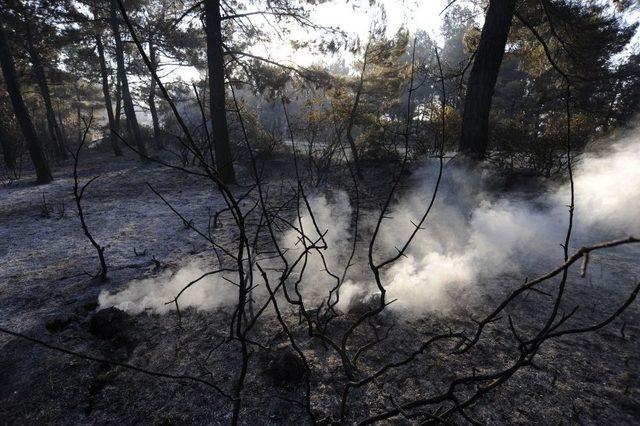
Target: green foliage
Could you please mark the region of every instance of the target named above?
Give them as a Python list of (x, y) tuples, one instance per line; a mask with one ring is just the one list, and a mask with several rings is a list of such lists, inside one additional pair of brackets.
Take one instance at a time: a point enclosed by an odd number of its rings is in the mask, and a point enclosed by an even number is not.
[(360, 158), (372, 160), (392, 160), (398, 158), (398, 147), (400, 143), (398, 137), (402, 119), (398, 111), (403, 93), (409, 79), (410, 66), (405, 60), (410, 35), (405, 31), (399, 31), (392, 39), (381, 36), (373, 36), (360, 61), (355, 64), (354, 68), (363, 70), (362, 75), (343, 77), (329, 94), (333, 106), (337, 108), (341, 121), (348, 122), (359, 91), (360, 95), (353, 119), (357, 132), (355, 139)]
[[(479, 17), (485, 2), (453, 4), (442, 17), (442, 39), (433, 40), (425, 31), (409, 35), (405, 30), (387, 37), (384, 18), (372, 30), (369, 46), (356, 41), (349, 47), (360, 59), (347, 66), (344, 54), (334, 66), (323, 64), (303, 69), (293, 64), (279, 64), (260, 56), (250, 47), (267, 42), (272, 34), (267, 27), (251, 27), (247, 18), (223, 20), (227, 73), (239, 97), (252, 144), (265, 151), (287, 139), (280, 101), (285, 96), (296, 138), (320, 151), (336, 149), (336, 140), (346, 145), (346, 128), (351, 119), (356, 147), (362, 160), (395, 161), (403, 151), (412, 52), (415, 47), (415, 86), (411, 106), (413, 118), (409, 144), (415, 158), (436, 153), (444, 132), (446, 151), (454, 150), (459, 136), (469, 62), (480, 40)], [(621, 13), (634, 6), (631, 1), (618, 1), (615, 8), (602, 1), (526, 0), (519, 2), (518, 11), (533, 26), (538, 36), (515, 18), (493, 98), (490, 131), (490, 148), (496, 167), (505, 169), (522, 167), (534, 169), (541, 174), (552, 175), (561, 169), (566, 141), (565, 80), (549, 62), (548, 54), (571, 79), (573, 147), (580, 148), (614, 128), (630, 123), (638, 111), (640, 99), (640, 54), (628, 54), (629, 43), (637, 28), (624, 22)], [(42, 59), (52, 94), (54, 107), (68, 139), (73, 140), (80, 125), (77, 117), (95, 110), (99, 125), (105, 125), (100, 73), (95, 48), (95, 35), (102, 35), (114, 107), (117, 100), (113, 58), (113, 42), (106, 20), (108, 3), (96, 1), (79, 2), (35, 0), (21, 3), (28, 9), (18, 10), (14, 1), (0, 0), (0, 17), (10, 33), (13, 54), (35, 126), (44, 137), (47, 133), (44, 110), (33, 76), (29, 55), (24, 46), (26, 21), (33, 27), (35, 47)], [(155, 46), (160, 73), (201, 142), (206, 139), (201, 114), (191, 87), (166, 74), (176, 63), (206, 70), (206, 50), (197, 1), (131, 0), (125, 2), (144, 47)], [(132, 43), (125, 43), (128, 71), (137, 108), (146, 113), (152, 86), (149, 74)], [(310, 28), (308, 8), (315, 3), (280, 0), (268, 3), (269, 18), (287, 34), (288, 23)], [(345, 46), (337, 31), (326, 30), (317, 42), (290, 41), (291, 49), (315, 47), (319, 53), (340, 53)], [(261, 2), (241, 0), (225, 3), (223, 14), (231, 15), (260, 10)], [(439, 46), (447, 102), (446, 129), (442, 129), (439, 72), (433, 52)], [(167, 106), (154, 90), (163, 129), (171, 135), (180, 135)], [(235, 113), (229, 113), (233, 143), (242, 156), (242, 137)], [(208, 91), (205, 75), (196, 83), (208, 117)], [(11, 119), (2, 119), (1, 124), (11, 129)], [(176, 137), (168, 137), (177, 148)], [(229, 102), (229, 112), (236, 108)]]
[[(415, 145), (414, 153), (419, 158), (425, 155), (437, 155), (440, 149), (443, 133), (442, 107), (439, 101), (432, 101), (430, 104), (420, 104), (414, 121)], [(460, 135), (461, 117), (458, 111), (451, 106), (446, 106), (445, 111), (444, 140), (444, 151), (453, 151), (457, 145)]]
[[(522, 2), (518, 10), (535, 32), (518, 20), (514, 20), (507, 52), (500, 73), (493, 101), (490, 136), (492, 159), (499, 168), (529, 168), (540, 174), (550, 176), (562, 170), (566, 146), (566, 81), (564, 74), (571, 80), (572, 144), (573, 149), (581, 149), (591, 140), (600, 136), (612, 125), (620, 125), (629, 120), (628, 111), (637, 111), (637, 101), (629, 101), (627, 91), (621, 89), (625, 86), (637, 94), (638, 78), (637, 68), (632, 67), (633, 56), (626, 58), (623, 53), (636, 29), (636, 25), (625, 25), (619, 14), (602, 4), (591, 2), (581, 4), (565, 1)], [(549, 56), (560, 69), (561, 73), (550, 63)]]

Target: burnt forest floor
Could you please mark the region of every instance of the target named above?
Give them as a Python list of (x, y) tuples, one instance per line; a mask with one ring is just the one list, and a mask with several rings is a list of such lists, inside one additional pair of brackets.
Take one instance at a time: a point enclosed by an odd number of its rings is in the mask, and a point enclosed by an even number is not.
[[(0, 325), (54, 345), (155, 371), (208, 377), (230, 390), (240, 362), (237, 343), (228, 343), (207, 357), (208, 351), (227, 335), (230, 309), (184, 310), (180, 325), (174, 310), (162, 315), (148, 312), (129, 316), (115, 338), (99, 338), (89, 325), (98, 308), (97, 298), (101, 290), (117, 291), (133, 280), (179, 269), (190, 260), (211, 258), (208, 245), (191, 230), (145, 185), (149, 182), (197, 226), (206, 228), (210, 213), (224, 209), (224, 203), (209, 181), (154, 164), (142, 165), (132, 153), (115, 159), (110, 154), (84, 154), (79, 175), (83, 181), (99, 174), (84, 200), (87, 221), (97, 241), (105, 245), (110, 279), (103, 283), (89, 277), (85, 272), (96, 272), (96, 253), (81, 231), (72, 195), (71, 163), (54, 166), (54, 183), (36, 187), (29, 173), (13, 184), (0, 187)], [(70, 356), (0, 333), (0, 424), (180, 424), (229, 424), (232, 404), (208, 387), (190, 382), (164, 379), (109, 365)], [(510, 381), (480, 401), (468, 413), (480, 422), (491, 424), (533, 423), (538, 424), (634, 424), (640, 417), (640, 311), (637, 301), (615, 322), (595, 333), (552, 340), (542, 348), (534, 366), (519, 371)], [(348, 417), (353, 422), (444, 388), (450, 379), (479, 366), (480, 372), (508, 364), (516, 355), (509, 328), (496, 325), (470, 354), (455, 360), (444, 345), (418, 358), (416, 362), (352, 394)], [(589, 279), (581, 279), (576, 271), (570, 275), (567, 308), (581, 305), (576, 321), (586, 324), (597, 322), (623, 302), (640, 275), (639, 248), (624, 248), (593, 257)], [(379, 365), (412, 352), (429, 333), (455, 328), (472, 327), (471, 312), (487, 312), (506, 292), (523, 282), (523, 275), (504, 274), (492, 280), (489, 292), (473, 305), (462, 306), (446, 316), (399, 318), (391, 313), (381, 316), (379, 327), (395, 323), (394, 333), (362, 361), (368, 366)], [(304, 409), (290, 400), (304, 400), (302, 385), (276, 386), (268, 373), (269, 355), (258, 349), (250, 361), (241, 414), (241, 424), (308, 424)], [(337, 414), (342, 378), (339, 360), (330, 350), (305, 337), (305, 328), (289, 314), (294, 333), (305, 343), (305, 353), (315, 367), (311, 383), (313, 408), (319, 417)], [(287, 342), (273, 314), (263, 317), (254, 336), (274, 348)], [(517, 305), (525, 328), (543, 321), (547, 312), (539, 307), (542, 295), (533, 294)], [(363, 189), (363, 200), (373, 209), (381, 200), (374, 185)], [(382, 168), (369, 170), (373, 182), (387, 179), (394, 171)], [(223, 228), (216, 233), (219, 244), (233, 244), (233, 236)], [(340, 186), (341, 177), (325, 180), (317, 191)], [(287, 158), (271, 166), (286, 176)], [(393, 422), (410, 425), (412, 420), (397, 416)], [(266, 179), (276, 183), (280, 177), (275, 171)], [(347, 324), (351, 316), (346, 314), (336, 325)]]

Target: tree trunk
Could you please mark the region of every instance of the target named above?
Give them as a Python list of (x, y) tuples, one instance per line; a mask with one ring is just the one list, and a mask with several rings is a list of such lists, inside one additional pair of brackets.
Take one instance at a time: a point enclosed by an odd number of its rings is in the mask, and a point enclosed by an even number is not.
[(220, 179), (226, 183), (235, 183), (235, 173), (232, 160), (230, 145), (226, 112), (225, 77), (220, 8), (220, 0), (205, 0), (205, 21), (207, 45), (207, 60), (209, 77), (210, 103), (210, 111), (212, 122), (212, 136), (214, 143), (216, 167)]
[(468, 87), (465, 100), (459, 151), (469, 158), (476, 160), (481, 160), (485, 158), (488, 145), (488, 125), (492, 99), (515, 9), (516, 0), (491, 0), (489, 5), (468, 83)]
[(100, 35), (96, 34), (95, 39), (99, 58), (102, 83), (102, 87), (105, 104), (105, 108), (107, 112), (109, 127), (109, 137), (112, 148), (116, 156), (122, 156), (122, 152), (119, 146), (113, 131), (116, 130), (116, 126), (109, 86), (108, 74), (104, 52), (104, 48)]
[(125, 66), (123, 45), (119, 29), (119, 25), (117, 15), (117, 0), (110, 0), (110, 22), (114, 37), (117, 67), (117, 72), (120, 82), (122, 94), (122, 101), (127, 121), (129, 132), (134, 137), (136, 148), (142, 161), (146, 161), (147, 153), (144, 141), (141, 134), (139, 125), (136, 116), (132, 98), (129, 88)]
[(60, 127), (61, 132), (64, 140), (68, 137), (64, 124), (64, 121), (61, 112), (60, 107), (58, 104), (57, 122)]
[[(153, 125), (154, 138), (156, 150), (162, 150), (163, 148), (162, 136), (160, 130), (158, 115), (155, 101), (156, 85), (155, 79), (152, 76), (150, 84), (150, 89), (148, 101)], [(158, 62), (157, 61), (156, 48), (153, 42), (152, 36), (150, 36), (148, 41), (149, 45), (149, 58), (153, 67), (153, 72), (157, 71)]]
[(0, 144), (2, 151), (4, 162), (7, 168), (12, 170), (15, 169), (16, 163), (16, 152), (15, 145), (10, 138), (10, 136), (7, 131), (5, 131), (4, 127), (0, 124)]
[(83, 130), (84, 124), (82, 118), (82, 102), (80, 96), (80, 90), (79, 83), (80, 79), (79, 76), (75, 76), (74, 80), (75, 96), (76, 100), (75, 104), (76, 110), (76, 122), (77, 136), (76, 138), (78, 143), (81, 143), (83, 136)]
[(57, 122), (51, 100), (50, 92), (44, 68), (39, 54), (35, 46), (28, 16), (25, 16), (26, 44), (31, 63), (33, 68), (35, 79), (42, 97), (46, 112), (47, 127), (52, 141), (54, 142), (55, 150), (59, 158), (66, 159), (68, 156), (66, 151), (64, 139), (60, 128)]
[(116, 96), (115, 119), (115, 128), (116, 132), (120, 133), (121, 123), (122, 109), (121, 105), (122, 97), (120, 80), (116, 73)]
[(15, 114), (17, 120), (22, 132), (35, 168), (38, 183), (47, 183), (52, 181), (53, 179), (48, 163), (43, 150), (42, 144), (37, 135), (22, 96), (20, 85), (15, 68), (4, 29), (0, 22), (0, 65)]

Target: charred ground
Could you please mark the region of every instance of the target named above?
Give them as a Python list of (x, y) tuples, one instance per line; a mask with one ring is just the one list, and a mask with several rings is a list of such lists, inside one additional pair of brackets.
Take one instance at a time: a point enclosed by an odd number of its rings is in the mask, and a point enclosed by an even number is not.
[[(230, 384), (239, 363), (235, 342), (219, 345), (228, 333), (229, 309), (210, 311), (184, 309), (180, 323), (175, 311), (163, 316), (150, 312), (132, 316), (120, 312), (100, 323), (97, 298), (101, 290), (116, 291), (135, 279), (178, 270), (186, 261), (198, 258), (211, 262), (213, 254), (145, 185), (149, 182), (188, 217), (205, 227), (210, 213), (224, 207), (206, 181), (155, 165), (141, 165), (128, 155), (104, 169), (103, 154), (89, 154), (81, 164), (80, 177), (102, 176), (86, 197), (87, 219), (97, 240), (105, 245), (110, 271), (108, 282), (93, 280), (83, 272), (96, 269), (96, 257), (80, 228), (71, 193), (72, 183), (68, 165), (54, 169), (55, 183), (44, 188), (22, 181), (2, 188), (0, 298), (1, 324), (53, 345), (156, 372), (191, 375)], [(116, 420), (126, 423), (226, 423), (231, 419), (230, 401), (203, 385), (157, 377), (119, 367), (66, 355), (5, 334), (0, 339), (0, 410), (3, 421), (34, 423), (104, 423)], [(609, 326), (589, 335), (569, 336), (547, 342), (532, 366), (521, 370), (509, 382), (474, 405), (468, 414), (482, 423), (633, 423), (640, 414), (639, 339), (640, 312), (636, 303)], [(502, 322), (492, 327), (477, 347), (463, 356), (453, 356), (448, 345), (435, 346), (410, 365), (378, 379), (372, 389), (354, 390), (347, 418), (349, 422), (368, 417), (445, 386), (452, 379), (473, 370), (477, 375), (508, 363), (515, 347), (508, 327)], [(302, 402), (303, 384), (274, 374), (289, 341), (273, 315), (266, 315), (253, 336), (260, 342), (250, 359), (251, 368), (243, 394), (242, 422), (247, 424), (294, 423), (309, 422)], [(474, 328), (472, 319), (489, 310), (501, 297), (523, 281), (523, 275), (504, 275), (482, 284), (483, 298), (458, 307), (446, 315), (402, 316), (389, 311), (370, 324), (382, 333), (393, 324), (393, 333), (360, 361), (365, 370), (408, 355), (426, 338), (449, 329)], [(637, 248), (623, 248), (593, 256), (587, 279), (574, 270), (569, 279), (569, 294), (563, 308), (581, 307), (573, 320), (579, 324), (596, 323), (622, 303), (638, 276)], [(341, 369), (339, 359), (320, 343), (307, 337), (304, 323), (291, 329), (304, 345), (305, 356), (313, 363), (311, 408), (319, 415), (335, 412), (340, 403)], [(524, 331), (543, 320), (546, 313), (539, 305), (543, 294), (531, 293), (509, 311)], [(347, 327), (355, 313), (339, 318), (336, 327)], [(216, 231), (216, 239), (231, 238), (222, 227)], [(290, 313), (287, 318), (295, 325), (298, 314)], [(281, 182), (282, 176), (271, 176), (272, 182)], [(547, 272), (531, 270), (532, 276)]]

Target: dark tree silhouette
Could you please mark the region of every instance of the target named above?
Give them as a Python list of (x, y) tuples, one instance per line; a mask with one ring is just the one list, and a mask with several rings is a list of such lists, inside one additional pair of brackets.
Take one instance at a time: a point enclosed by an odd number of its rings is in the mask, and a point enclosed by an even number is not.
[[(149, 110), (151, 115), (153, 127), (155, 146), (157, 150), (163, 149), (163, 144), (158, 114), (155, 100), (156, 84), (155, 80), (152, 78), (151, 80), (148, 100)], [(154, 68), (156, 71), (158, 67), (157, 51), (153, 36), (151, 34), (148, 39), (149, 53), (149, 57)]]
[(505, 47), (515, 10), (516, 0), (492, 0), (489, 5), (472, 69), (470, 73), (464, 107), (461, 138), (459, 144), (459, 151), (468, 157), (477, 160), (484, 159), (488, 144), (489, 115), (496, 82), (504, 54)]
[(212, 123), (212, 137), (214, 144), (216, 168), (221, 180), (226, 183), (232, 183), (236, 180), (230, 146), (226, 113), (225, 78), (224, 57), (222, 41), (222, 22), (220, 10), (220, 0), (205, 0), (205, 25), (207, 45), (207, 61), (209, 76), (209, 86), (210, 94), (209, 98)]
[(42, 144), (36, 133), (27, 108), (24, 102), (21, 91), (20, 82), (18, 78), (5, 31), (2, 24), (0, 24), (0, 64), (9, 96), (14, 110), (15, 115), (27, 145), (37, 176), (37, 182), (42, 184), (51, 182), (53, 178), (46, 158), (43, 149)]
[(42, 98), (46, 113), (48, 132), (54, 144), (55, 151), (58, 157), (65, 159), (67, 158), (67, 153), (65, 147), (64, 137), (60, 128), (57, 122), (55, 112), (53, 108), (49, 86), (46, 75), (43, 62), (37, 47), (33, 29), (38, 27), (32, 21), (31, 12), (20, 5), (21, 13), (23, 16), (26, 39), (26, 49), (33, 68), (34, 76)]
[(117, 66), (117, 71), (122, 97), (122, 102), (127, 120), (127, 126), (130, 134), (134, 137), (136, 148), (139, 153), (143, 161), (147, 153), (145, 145), (136, 116), (132, 96), (130, 92), (125, 65), (124, 54), (124, 49), (119, 28), (116, 0), (110, 1), (110, 23), (114, 38)]
[(113, 135), (113, 131), (117, 131), (116, 121), (113, 110), (108, 78), (109, 79), (104, 52), (104, 48), (100, 34), (96, 34), (95, 39), (100, 65), (102, 87), (110, 131), (110, 135), (109, 136), (113, 151), (116, 156), (121, 156), (122, 152), (115, 137)]
[(8, 133), (2, 125), (0, 125), (0, 147), (2, 151), (3, 156), (5, 165), (10, 169), (14, 169), (16, 164), (15, 144), (13, 144)]

